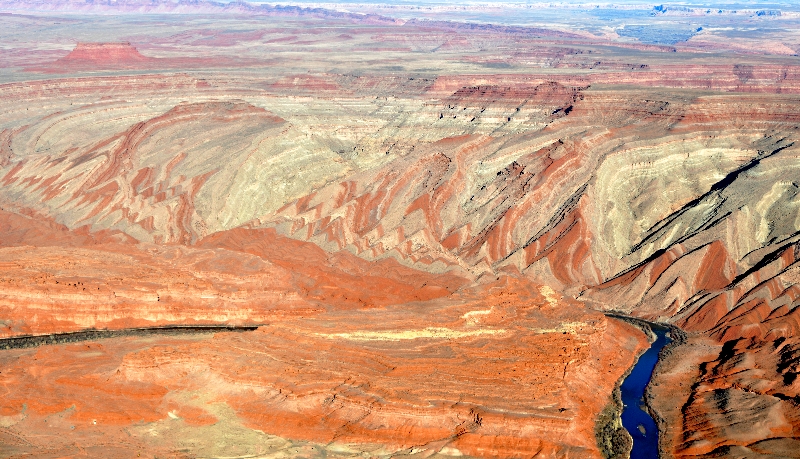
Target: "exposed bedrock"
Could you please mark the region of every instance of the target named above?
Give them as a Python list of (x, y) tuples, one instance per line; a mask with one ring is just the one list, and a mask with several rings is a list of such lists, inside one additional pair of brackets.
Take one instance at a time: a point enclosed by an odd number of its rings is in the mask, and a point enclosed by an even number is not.
[[(374, 264), (341, 252), (328, 261), (324, 251), (310, 244), (276, 237), (270, 230), (243, 234), (235, 231), (202, 241), (202, 249), (141, 247), (143, 254), (130, 247), (124, 257), (111, 241), (94, 240), (95, 248), (82, 250), (32, 246), (4, 250), (4, 296), (0, 304), (21, 316), (9, 322), (10, 330), (42, 332), (90, 326), (112, 328), (147, 324), (262, 321), (262, 328), (246, 335), (225, 333), (157, 339), (133, 337), (2, 351), (0, 382), (6, 390), (0, 418), (0, 437), (8, 455), (43, 454), (64, 455), (77, 448), (93, 453), (114, 442), (106, 457), (126, 457), (138, 451), (191, 457), (207, 454), (344, 456), (365, 452), (380, 457), (424, 454), (428, 457), (518, 457), (522, 455), (601, 457), (594, 438), (594, 423), (615, 383), (648, 341), (636, 329), (526, 280), (508, 278), (450, 293), (463, 284), (463, 278), (414, 272), (389, 259)], [(17, 280), (28, 286), (41, 284), (35, 299), (14, 289)], [(154, 290), (165, 293), (164, 298), (148, 300), (141, 295)], [(110, 265), (95, 260), (112, 257), (113, 272), (97, 273)], [(88, 243), (76, 234), (63, 245)], [(116, 321), (106, 321), (109, 312), (124, 314)], [(122, 295), (107, 295), (108, 288), (117, 288)], [(52, 317), (50, 323), (29, 319)], [(89, 294), (98, 284), (101, 293)], [(68, 264), (81, 263), (79, 271)]]
[[(169, 452), (184, 446), (156, 443), (134, 421), (160, 432), (203, 425), (209, 436), (246, 431), (275, 448), (344, 448), (375, 443), (376, 455), (426, 453), (510, 457), (539, 452), (553, 457), (600, 456), (592, 424), (608, 401), (613, 385), (645, 344), (643, 335), (584, 306), (674, 323), (691, 333), (686, 344), (663, 361), (651, 390), (657, 412), (666, 422), (664, 449), (680, 457), (792, 455), (798, 435), (797, 375), (800, 222), (798, 218), (800, 102), (792, 95), (725, 94), (690, 90), (601, 88), (590, 85), (484, 77), (481, 83), (320, 75), (234, 82), (175, 75), (62, 80), (0, 87), (5, 100), (0, 135), (0, 277), (3, 335), (188, 323), (268, 324), (250, 338), (219, 336), (91, 350), (97, 366), (77, 365), (72, 380), (82, 389), (116, 377), (112, 392), (146, 400), (123, 414), (113, 398), (93, 406), (55, 380), (25, 378), (43, 359), (78, 361), (79, 344), (3, 354), (12, 404), (2, 412), (2, 425), (33, 432), (57, 418), (84, 423), (87, 446), (104, 433), (132, 435), (131, 446)], [(51, 393), (54, 399), (23, 408), (27, 396)], [(90, 427), (106, 418), (111, 430)], [(320, 86), (326, 96), (309, 95)]]
[(3, 313), (0, 319), (0, 337), (75, 331), (88, 328), (115, 329), (170, 325), (227, 323), (237, 325), (259, 325), (290, 316), (312, 316), (332, 307), (347, 309), (373, 308), (413, 301), (423, 301), (447, 296), (466, 283), (466, 279), (452, 274), (429, 274), (404, 267), (393, 260), (370, 263), (345, 252), (331, 256), (312, 244), (281, 237), (272, 230), (222, 232), (203, 240), (197, 247), (138, 244), (130, 237), (115, 231), (71, 231), (38, 215), (28, 216), (0, 211), (2, 270), (0, 297)]
[[(679, 455), (730, 454), (795, 456), (797, 413), (795, 393), (782, 387), (795, 385), (791, 366), (761, 365), (756, 354), (773, 352), (777, 338), (794, 344), (798, 333), (795, 315), (798, 223), (796, 218), (797, 120), (793, 102), (787, 99), (661, 94), (661, 99), (582, 90), (579, 97), (568, 97), (548, 107), (540, 129), (468, 134), (444, 139), (386, 166), (360, 174), (365, 178), (327, 186), (257, 224), (276, 227), (285, 234), (310, 240), (331, 250), (345, 249), (369, 258), (394, 257), (421, 269), (437, 271), (456, 264), (478, 277), (509, 269), (572, 294), (600, 308), (612, 308), (654, 320), (668, 320), (698, 335), (689, 339), (692, 346), (710, 336), (715, 344), (694, 362), (703, 373), (696, 376), (685, 366), (678, 380), (666, 385), (656, 378), (657, 407), (669, 421), (664, 448)], [(738, 359), (750, 358), (750, 372), (707, 374), (715, 361), (727, 361), (722, 343), (738, 340)], [(680, 367), (681, 353), (670, 358)]]

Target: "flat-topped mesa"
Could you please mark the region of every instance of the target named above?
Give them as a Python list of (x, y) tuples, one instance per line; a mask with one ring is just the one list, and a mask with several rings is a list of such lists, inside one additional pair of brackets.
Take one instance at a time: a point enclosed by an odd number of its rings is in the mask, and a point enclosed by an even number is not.
[(62, 64), (83, 66), (88, 65), (103, 67), (115, 67), (126, 66), (150, 61), (154, 59), (142, 55), (134, 46), (127, 42), (119, 42), (117, 43), (78, 43), (74, 50), (64, 57), (58, 60), (57, 63)]

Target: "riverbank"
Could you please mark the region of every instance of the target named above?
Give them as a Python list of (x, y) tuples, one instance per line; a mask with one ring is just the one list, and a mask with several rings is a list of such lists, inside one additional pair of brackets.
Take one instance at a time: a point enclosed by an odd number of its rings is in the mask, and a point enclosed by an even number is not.
[[(630, 458), (634, 443), (630, 432), (623, 426), (622, 417), (624, 406), (622, 398), (621, 388), (626, 379), (632, 374), (642, 356), (650, 350), (648, 348), (637, 354), (632, 364), (622, 376), (616, 382), (611, 401), (602, 412), (597, 421), (596, 435), (601, 452), (605, 458)], [(656, 376), (663, 359), (672, 354), (678, 347), (686, 342), (686, 333), (679, 328), (671, 324), (653, 322), (617, 313), (605, 313), (608, 317), (629, 323), (644, 332), (651, 344), (656, 342), (658, 337), (652, 327), (667, 329), (670, 340), (659, 352), (657, 361), (648, 380), (652, 380)], [(648, 382), (643, 395), (645, 413), (650, 415), (659, 433), (666, 431), (666, 420), (654, 408), (651, 386)], [(659, 457), (666, 457), (662, 442), (659, 437), (658, 445)]]
[(628, 374), (621, 376), (612, 393), (611, 400), (606, 406), (600, 414), (596, 422), (595, 434), (600, 452), (605, 459), (621, 459), (628, 458), (633, 445), (633, 440), (629, 433), (623, 426), (621, 421), (622, 403), (620, 391), (621, 383)]
[[(658, 362), (651, 377), (651, 381), (657, 379), (660, 375), (664, 368), (664, 363), (666, 359), (674, 354), (678, 348), (686, 344), (688, 339), (688, 334), (678, 327), (670, 324), (663, 324), (669, 328), (672, 341), (663, 348), (659, 354)], [(667, 450), (665, 441), (661, 438), (668, 430), (668, 424), (665, 418), (655, 407), (655, 396), (652, 389), (654, 387), (648, 383), (645, 393), (645, 406), (655, 422), (659, 432), (659, 457), (664, 458), (669, 456), (671, 452)]]
[[(629, 459), (633, 444), (633, 439), (627, 429), (623, 426), (621, 416), (623, 408), (623, 403), (621, 393), (621, 387), (624, 381), (631, 373), (638, 362), (639, 358), (647, 351), (648, 347), (635, 355), (632, 363), (616, 382), (610, 400), (597, 419), (595, 433), (601, 453), (605, 459)], [(606, 316), (628, 323), (643, 331), (651, 344), (655, 339), (655, 335), (646, 321), (622, 315), (606, 313)]]

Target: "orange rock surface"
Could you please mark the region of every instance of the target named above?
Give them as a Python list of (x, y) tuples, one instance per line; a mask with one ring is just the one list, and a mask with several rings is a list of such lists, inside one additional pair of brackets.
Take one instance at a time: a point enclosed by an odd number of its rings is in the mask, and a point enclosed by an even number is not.
[(200, 242), (196, 247), (136, 245), (129, 236), (109, 232), (93, 233), (72, 231), (44, 219), (0, 211), (0, 230), (3, 236), (0, 302), (4, 309), (2, 333), (3, 337), (75, 331), (90, 328), (115, 329), (183, 324), (218, 324), (255, 325), (267, 323), (277, 317), (314, 315), (334, 305), (340, 308), (370, 308), (447, 296), (466, 283), (465, 279), (450, 274), (433, 275), (403, 267), (392, 260), (372, 264), (345, 253), (330, 256), (314, 245), (281, 237), (269, 230), (250, 231), (238, 230), (218, 234)]
[[(255, 454), (284, 452), (300, 444), (313, 445), (335, 456), (357, 447), (382, 454), (459, 454), (482, 457), (517, 457), (528, 454), (598, 456), (592, 421), (607, 402), (607, 394), (647, 340), (630, 327), (521, 281), (508, 279), (444, 299), (365, 310), (339, 309), (310, 317), (282, 316), (255, 332), (221, 333), (205, 338), (120, 339), (3, 352), (0, 384), (7, 389), (1, 421), (17, 437), (10, 453), (67, 454), (73, 448), (91, 450), (113, 440), (120, 455), (138, 451), (192, 457), (220, 447), (212, 443), (231, 430), (261, 432), (259, 442), (239, 445), (237, 452)], [(69, 373), (48, 370), (68, 363)]]

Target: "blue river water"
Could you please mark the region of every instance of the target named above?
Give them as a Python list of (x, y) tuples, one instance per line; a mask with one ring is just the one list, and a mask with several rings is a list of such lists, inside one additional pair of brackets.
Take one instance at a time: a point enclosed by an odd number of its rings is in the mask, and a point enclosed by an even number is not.
[(667, 336), (669, 329), (654, 326), (653, 330), (658, 338), (645, 353), (641, 356), (629, 375), (623, 382), (621, 386), (621, 396), (624, 406), (621, 414), (622, 424), (629, 432), (633, 438), (633, 448), (631, 454), (631, 459), (658, 459), (658, 430), (656, 424), (644, 407), (644, 391), (650, 380), (658, 359), (661, 349), (672, 340)]

